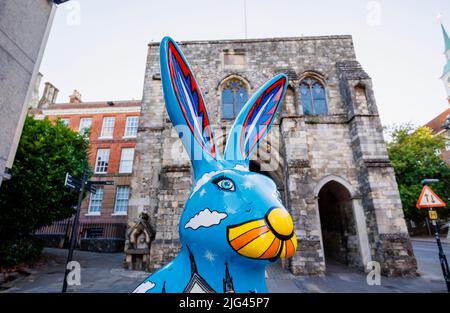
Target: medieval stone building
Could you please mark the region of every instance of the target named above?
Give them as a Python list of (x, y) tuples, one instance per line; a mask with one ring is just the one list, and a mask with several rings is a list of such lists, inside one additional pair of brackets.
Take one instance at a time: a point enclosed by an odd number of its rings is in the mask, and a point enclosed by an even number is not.
[[(385, 275), (410, 275), (416, 272), (416, 263), (405, 223), (393, 169), (388, 156), (370, 78), (357, 61), (351, 36), (311, 37), (181, 42), (180, 46), (189, 61), (203, 91), (220, 149), (224, 147), (226, 132), (240, 108), (250, 95), (267, 80), (279, 72), (285, 72), (289, 78), (289, 86), (282, 109), (268, 138), (253, 157), (250, 169), (270, 176), (275, 181), (294, 220), (298, 242), (298, 250), (293, 258), (283, 264), (295, 274), (323, 274), (329, 262), (337, 262), (363, 270), (370, 261), (379, 261)], [(150, 247), (150, 261), (148, 270), (155, 270), (175, 257), (179, 249), (178, 221), (191, 188), (192, 178), (189, 161), (185, 152), (178, 152), (183, 158), (173, 158), (182, 146), (168, 118), (163, 97), (159, 64), (159, 43), (151, 43), (148, 48), (148, 55), (142, 109), (138, 133), (134, 173), (128, 218), (130, 228), (139, 220), (140, 212), (146, 212), (156, 233)]]

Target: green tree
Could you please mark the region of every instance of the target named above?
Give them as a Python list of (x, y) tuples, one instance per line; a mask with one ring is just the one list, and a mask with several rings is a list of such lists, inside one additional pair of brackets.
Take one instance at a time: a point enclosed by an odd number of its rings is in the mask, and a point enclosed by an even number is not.
[(68, 190), (64, 185), (65, 176), (67, 172), (78, 177), (82, 176), (84, 163), (88, 158), (89, 143), (87, 137), (71, 130), (60, 122), (52, 122), (47, 119), (38, 120), (27, 116), (12, 169), (12, 179), (3, 182), (0, 191), (0, 264), (11, 265), (24, 261), (39, 254), (41, 248), (33, 244), (31, 235), (34, 231), (55, 221), (69, 217), (74, 213), (74, 207), (77, 202), (77, 194)]
[[(431, 185), (432, 188), (439, 197), (445, 201), (450, 197), (450, 169), (440, 156), (440, 151), (445, 151), (446, 139), (443, 135), (434, 135), (430, 129), (426, 127), (420, 127), (416, 128), (409, 124), (392, 127), (389, 132), (392, 139), (388, 143), (388, 151), (390, 159), (394, 167), (404, 212), (405, 212), (405, 217), (416, 222), (423, 221), (427, 214), (426, 210), (417, 210), (416, 204), (422, 188), (421, 181), (426, 178), (437, 178), (441, 182)], [(449, 208), (439, 209), (439, 217), (446, 218), (449, 214)]]

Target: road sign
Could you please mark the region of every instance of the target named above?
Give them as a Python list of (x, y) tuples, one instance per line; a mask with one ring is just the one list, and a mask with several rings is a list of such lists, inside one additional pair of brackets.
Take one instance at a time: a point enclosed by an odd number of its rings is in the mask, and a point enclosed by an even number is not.
[(447, 206), (446, 205), (431, 189), (429, 186), (425, 185), (423, 188), (416, 205), (418, 209), (422, 208), (443, 207)]
[[(433, 208), (440, 207), (445, 207), (446, 205), (431, 189), (430, 187), (426, 185), (426, 181), (431, 182), (431, 179), (427, 179), (422, 181), (423, 185), (425, 183), (418, 200), (416, 205), (418, 209), (424, 208), (428, 208), (429, 218), (432, 222), (433, 227), (434, 225), (435, 237), (439, 252), (439, 258), (444, 278), (447, 288), (447, 289), (450, 294), (450, 271), (445, 253), (444, 252), (440, 238), (440, 228), (439, 221), (437, 213)], [(438, 183), (438, 180), (433, 181)]]
[(73, 177), (67, 172), (66, 177), (65, 185), (70, 188), (78, 190), (79, 192), (78, 202), (76, 212), (73, 221), (70, 242), (69, 250), (67, 258), (66, 266), (66, 270), (64, 276), (63, 286), (62, 289), (62, 293), (65, 293), (67, 290), (67, 279), (70, 272), (67, 266), (71, 262), (73, 257), (73, 253), (76, 243), (78, 231), (78, 227), (80, 211), (86, 185), (87, 179), (87, 172), (88, 166), (86, 161), (84, 161), (84, 166), (82, 179), (77, 179)]
[(93, 184), (92, 186), (91, 182), (87, 182), (86, 187), (85, 185), (86, 191), (87, 189), (90, 193), (95, 194), (97, 190), (97, 189)]
[(114, 181), (89, 181), (89, 184), (94, 185), (114, 185)]
[(81, 189), (81, 182), (79, 179), (75, 178), (71, 175), (68, 173), (66, 173), (66, 176), (64, 185), (69, 188), (77, 191)]
[[(81, 189), (81, 184), (82, 186), (81, 180), (74, 177), (68, 173), (66, 173), (65, 183), (64, 185), (69, 188), (76, 191), (80, 191)], [(85, 189), (90, 192), (90, 193), (95, 194), (97, 190), (96, 185), (114, 185), (114, 181), (89, 181), (85, 182)]]
[(430, 220), (437, 220), (438, 218), (437, 212), (433, 210), (430, 210), (429, 212), (429, 216)]

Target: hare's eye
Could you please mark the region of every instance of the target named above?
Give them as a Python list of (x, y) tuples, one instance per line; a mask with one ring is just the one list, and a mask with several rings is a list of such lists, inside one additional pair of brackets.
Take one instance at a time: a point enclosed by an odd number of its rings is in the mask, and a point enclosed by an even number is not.
[(227, 178), (218, 178), (214, 183), (220, 188), (224, 190), (230, 191), (234, 191), (235, 190), (235, 186), (233, 181)]

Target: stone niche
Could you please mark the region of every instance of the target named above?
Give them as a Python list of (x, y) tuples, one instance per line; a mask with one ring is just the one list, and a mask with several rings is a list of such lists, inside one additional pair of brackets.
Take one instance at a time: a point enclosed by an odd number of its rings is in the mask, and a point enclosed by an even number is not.
[(125, 250), (127, 253), (124, 266), (131, 270), (149, 270), (150, 255), (150, 251), (151, 243), (154, 239), (155, 233), (149, 222), (149, 217), (147, 213), (143, 212), (140, 216), (138, 222), (132, 227), (128, 229), (126, 236), (125, 246)]

